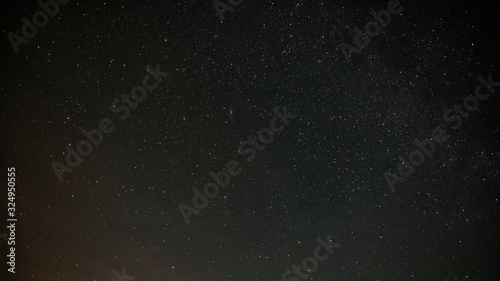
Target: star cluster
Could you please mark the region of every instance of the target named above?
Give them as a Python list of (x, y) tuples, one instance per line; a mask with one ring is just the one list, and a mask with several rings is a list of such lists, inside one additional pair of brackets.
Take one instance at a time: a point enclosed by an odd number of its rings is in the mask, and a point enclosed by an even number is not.
[[(40, 7), (35, 1), (13, 1), (2, 4), (1, 115), (1, 138), (2, 168), (16, 167), (16, 273), (5, 280), (109, 280), (124, 270), (135, 280), (282, 280), (282, 274), (313, 254), (319, 236), (341, 245), (307, 277), (311, 280), (460, 280), (497, 280), (499, 275), (500, 119), (498, 88), (457, 131), (449, 132), (447, 141), (436, 146), (435, 154), (391, 192), (383, 173), (396, 167), (398, 156), (413, 151), (415, 138), (424, 139), (441, 123), (443, 111), (473, 94), (480, 75), (500, 82), (498, 14), (489, 1), (401, 1), (404, 10), (359, 53), (353, 53), (348, 64), (339, 44), (353, 42), (356, 27), (362, 28), (373, 19), (369, 12), (387, 8), (387, 1), (243, 1), (230, 7), (221, 20), (212, 1), (71, 1), (63, 5), (28, 43), (21, 43), (16, 54), (7, 34), (22, 35), (23, 17), (31, 20)], [(193, 187), (202, 191), (212, 172), (224, 170), (229, 160), (239, 161), (243, 170), (198, 214), (192, 214), (187, 225), (178, 205), (193, 205)], [(67, 164), (68, 146), (75, 148), (86, 137), (81, 131), (96, 129), (103, 118), (109, 118), (115, 127), (71, 172), (64, 171), (60, 182), (51, 163)], [(237, 147), (269, 125), (275, 109), (284, 107), (295, 117), (250, 163)], [(128, 94), (159, 66), (168, 76), (142, 101), (130, 107), (128, 116), (122, 119), (110, 106), (114, 100)], [(9, 250), (2, 235), (1, 255)], [(7, 191), (1, 203), (6, 212)]]

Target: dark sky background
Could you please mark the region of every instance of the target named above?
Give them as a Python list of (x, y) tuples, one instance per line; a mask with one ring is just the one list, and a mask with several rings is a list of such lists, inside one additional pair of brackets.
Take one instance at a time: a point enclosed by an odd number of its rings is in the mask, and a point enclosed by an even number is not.
[[(385, 170), (397, 171), (398, 155), (406, 157), (415, 147), (413, 140), (429, 138), (433, 129), (442, 123), (443, 112), (474, 92), (480, 75), (500, 82), (499, 11), (492, 1), (402, 1), (403, 10), (348, 64), (338, 46), (343, 42), (352, 44), (355, 30), (372, 20), (371, 10), (387, 9), (387, 1), (244, 1), (220, 20), (211, 1), (72, 1), (62, 6), (55, 17), (15, 53), (6, 34), (20, 32), (24, 15), (30, 20), (40, 8), (35, 1), (9, 1), (1, 4), (1, 148), (3, 176), (2, 219), (7, 226), (7, 167), (16, 167), (16, 274), (7, 273), (7, 241), (1, 242), (2, 280), (111, 280), (113, 269), (136, 277), (133, 281), (280, 280), (283, 272), (312, 254), (318, 236), (342, 245), (310, 275), (310, 280), (454, 280), (500, 280), (500, 166), (499, 87), (455, 132), (448, 127), (448, 141), (436, 145), (434, 154), (392, 193), (384, 177)], [(199, 215), (191, 215), (191, 224), (186, 224), (177, 206), (191, 203), (193, 186), (200, 189), (211, 180), (208, 173), (221, 171), (229, 160), (237, 160), (242, 170)], [(60, 183), (50, 165), (54, 160), (65, 164), (65, 147), (86, 139), (81, 130), (96, 129), (101, 118), (110, 118), (116, 127), (72, 173), (65, 173)], [(123, 120), (110, 110), (111, 102), (142, 83), (148, 64), (172, 74)], [(237, 152), (238, 144), (269, 125), (275, 106), (297, 116), (249, 163)]]

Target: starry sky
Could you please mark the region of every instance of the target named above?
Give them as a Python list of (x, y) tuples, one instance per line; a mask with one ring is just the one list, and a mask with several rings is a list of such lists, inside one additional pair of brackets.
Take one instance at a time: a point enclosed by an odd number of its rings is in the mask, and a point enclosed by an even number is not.
[[(283, 273), (312, 255), (319, 237), (340, 245), (306, 280), (500, 280), (500, 173), (499, 88), (455, 129), (446, 128), (447, 139), (404, 181), (391, 190), (383, 174), (389, 170), (396, 174), (400, 155), (406, 158), (416, 147), (414, 140), (431, 138), (433, 129), (443, 125), (443, 113), (474, 93), (480, 76), (500, 82), (499, 11), (492, 6), (493, 1), (401, 1), (402, 13), (393, 15), (390, 23), (347, 63), (340, 43), (353, 44), (356, 26), (362, 30), (373, 18), (369, 11), (387, 10), (387, 1), (232, 1), (220, 0), (228, 8), (222, 21), (211, 1), (73, 1), (59, 5), (59, 11), (15, 52), (7, 34), (22, 34), (23, 16), (30, 20), (42, 8), (34, 1), (11, 1), (1, 4), (1, 105), (0, 160), (5, 173), (2, 196), (3, 233), (7, 233), (7, 167), (16, 168), (16, 274), (7, 273), (7, 241), (2, 234), (2, 280), (104, 280), (110, 280), (124, 268), (131, 281), (282, 280)], [(209, 173), (223, 171), (232, 159), (242, 170), (197, 214), (192, 214), (187, 225), (179, 208), (182, 203), (193, 207), (194, 188), (203, 192), (205, 184), (214, 182)], [(74, 148), (87, 137), (81, 131), (97, 129), (105, 117), (115, 126), (72, 171), (57, 177), (52, 164), (57, 161), (66, 166), (67, 146)], [(237, 147), (255, 136), (285, 109), (294, 118), (261, 149), (257, 149), (251, 162)], [(109, 106), (143, 84), (144, 77), (157, 69), (164, 75), (161, 83), (123, 117)]]

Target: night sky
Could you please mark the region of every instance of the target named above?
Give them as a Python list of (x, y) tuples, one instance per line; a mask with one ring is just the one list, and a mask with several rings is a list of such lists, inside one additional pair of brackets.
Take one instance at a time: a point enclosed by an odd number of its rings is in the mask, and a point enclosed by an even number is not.
[[(1, 4), (1, 147), (2, 187), (1, 280), (172, 281), (391, 280), (500, 280), (500, 60), (499, 13), (492, 1), (402, 1), (391, 6), (387, 1), (213, 1), (66, 1), (61, 1), (46, 19), (39, 12), (37, 33), (24, 27), (42, 7), (35, 1), (9, 1)], [(7, 271), (9, 267), (8, 170), (15, 167), (15, 274)], [(370, 14), (389, 14), (392, 20)], [(371, 22), (370, 36), (364, 27)], [(420, 151), (415, 139), (424, 143)], [(327, 258), (319, 262), (317, 252)]]

